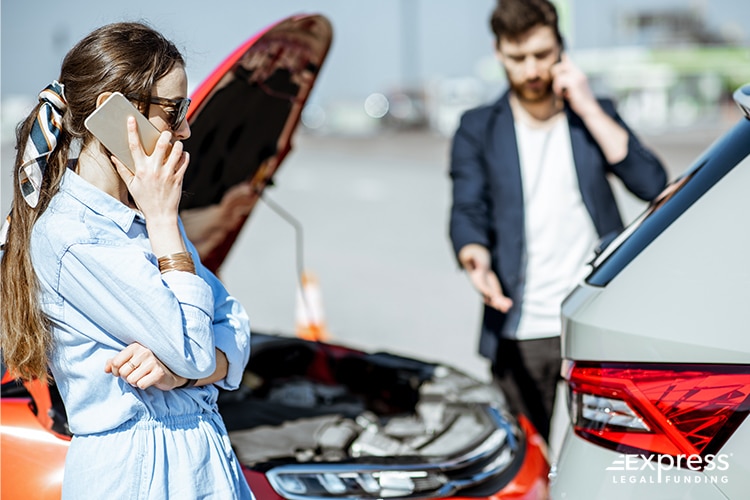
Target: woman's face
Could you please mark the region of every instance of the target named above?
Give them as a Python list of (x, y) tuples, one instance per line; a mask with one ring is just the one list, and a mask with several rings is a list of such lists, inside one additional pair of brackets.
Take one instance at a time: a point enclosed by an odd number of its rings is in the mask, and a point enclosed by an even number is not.
[[(166, 75), (155, 83), (152, 93), (152, 97), (175, 100), (183, 99), (187, 97), (187, 76), (183, 66), (177, 65)], [(174, 113), (178, 111), (173, 107), (157, 104), (150, 104), (149, 114), (148, 112), (149, 119), (159, 131), (171, 130), (170, 124)], [(187, 120), (182, 120), (178, 127), (172, 131), (176, 140), (186, 140), (190, 135), (190, 130)]]

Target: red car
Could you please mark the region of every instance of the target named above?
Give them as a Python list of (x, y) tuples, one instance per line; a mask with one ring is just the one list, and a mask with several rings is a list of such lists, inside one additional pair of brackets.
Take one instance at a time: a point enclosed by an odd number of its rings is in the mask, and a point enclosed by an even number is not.
[[(259, 500), (286, 499), (444, 498), (525, 499), (546, 498), (548, 466), (545, 443), (527, 420), (509, 414), (502, 394), (494, 387), (446, 366), (384, 353), (368, 353), (320, 341), (253, 333), (251, 355), (241, 389), (219, 395), (220, 410), (250, 486)], [(191, 167), (185, 177), (182, 218), (207, 267), (217, 271), (253, 207), (288, 151), (303, 107), (330, 46), (333, 31), (327, 19), (319, 15), (299, 15), (282, 20), (240, 46), (192, 95), (194, 104), (188, 116), (193, 136), (184, 145), (191, 154)], [(34, 382), (22, 384), (8, 375), (3, 366), (1, 448), (2, 499), (59, 499), (66, 451), (70, 437), (65, 410), (55, 386)]]

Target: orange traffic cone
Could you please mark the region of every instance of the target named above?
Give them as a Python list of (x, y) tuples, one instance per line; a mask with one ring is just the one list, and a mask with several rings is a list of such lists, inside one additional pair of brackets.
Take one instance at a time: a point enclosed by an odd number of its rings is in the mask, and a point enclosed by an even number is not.
[(325, 325), (323, 304), (321, 292), (317, 278), (314, 274), (307, 272), (303, 272), (301, 279), (301, 288), (298, 288), (296, 306), (296, 335), (301, 338), (308, 340), (319, 341), (324, 341), (328, 339), (329, 335)]

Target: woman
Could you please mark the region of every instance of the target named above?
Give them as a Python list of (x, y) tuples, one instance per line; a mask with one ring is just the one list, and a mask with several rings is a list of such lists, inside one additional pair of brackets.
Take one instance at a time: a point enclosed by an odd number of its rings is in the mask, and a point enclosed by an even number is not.
[[(190, 159), (180, 143), (191, 134), (185, 119), (187, 84), (183, 58), (174, 45), (152, 29), (140, 23), (116, 23), (99, 28), (78, 43), (65, 57), (59, 79), (41, 92), (39, 104), (19, 128), (15, 186), (12, 215), (1, 264), (2, 348), (7, 367), (21, 377), (46, 379), (49, 367), (66, 406), (72, 439), (66, 461), (62, 498), (178, 498), (253, 499), (231, 446), (216, 405), (218, 387), (237, 389), (249, 354), (249, 326), (245, 311), (200, 263), (195, 249), (185, 236), (178, 214), (182, 180)], [(162, 133), (153, 154), (146, 156), (139, 142), (134, 119), (128, 119), (129, 143), (137, 169), (132, 173), (85, 130), (84, 121), (113, 91), (127, 95)]]

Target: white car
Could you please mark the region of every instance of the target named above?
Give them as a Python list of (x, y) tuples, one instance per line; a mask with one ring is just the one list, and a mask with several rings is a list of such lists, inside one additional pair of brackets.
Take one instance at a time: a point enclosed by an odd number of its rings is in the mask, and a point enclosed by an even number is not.
[(750, 119), (750, 84), (736, 91), (734, 98), (746, 116), (716, 142), (639, 217), (594, 259), (591, 272), (563, 303), (563, 375), (568, 383), (570, 420), (559, 458), (550, 474), (552, 499), (750, 499), (750, 377)]

